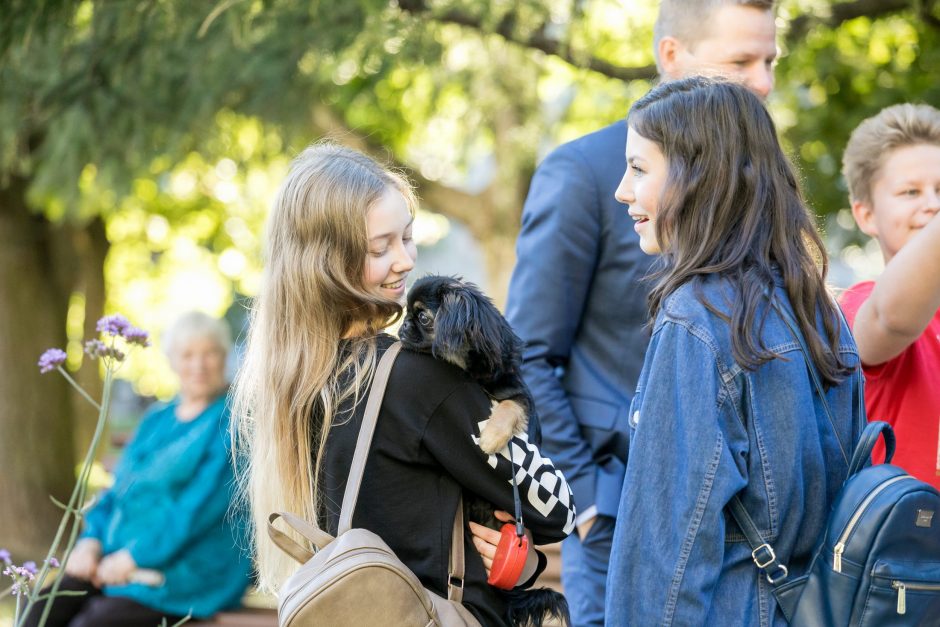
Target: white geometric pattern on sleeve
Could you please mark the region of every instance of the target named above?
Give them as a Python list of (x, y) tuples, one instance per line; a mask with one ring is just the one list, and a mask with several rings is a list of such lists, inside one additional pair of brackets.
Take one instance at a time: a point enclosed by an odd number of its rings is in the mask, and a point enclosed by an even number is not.
[[(567, 509), (567, 517), (563, 532), (570, 533), (575, 529), (576, 512), (572, 493), (561, 471), (555, 468), (550, 459), (542, 457), (537, 447), (529, 442), (526, 434), (512, 436), (511, 443), (496, 454), (489, 455), (487, 461), (490, 466), (506, 476), (511, 476), (512, 470), (509, 453), (511, 447), (516, 468), (516, 480), (519, 487), (520, 497), (524, 499), (537, 511), (547, 517), (557, 506)], [(474, 442), (479, 446), (479, 437), (472, 435)], [(479, 427), (481, 432), (487, 421), (481, 421)], [(511, 486), (511, 480), (506, 480)]]

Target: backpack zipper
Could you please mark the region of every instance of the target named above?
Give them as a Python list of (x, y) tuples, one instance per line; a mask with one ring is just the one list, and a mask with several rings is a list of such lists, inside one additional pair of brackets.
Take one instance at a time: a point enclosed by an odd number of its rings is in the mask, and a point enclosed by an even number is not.
[(898, 592), (897, 610), (897, 614), (902, 615), (906, 613), (906, 589), (916, 590), (940, 591), (940, 584), (930, 584), (906, 582), (898, 580), (894, 580), (891, 585)]
[(878, 485), (865, 499), (859, 506), (843, 531), (833, 549), (833, 571), (842, 573), (842, 556), (845, 549), (845, 543), (867, 507), (882, 491), (891, 485), (901, 480), (912, 478), (909, 474), (892, 478)]

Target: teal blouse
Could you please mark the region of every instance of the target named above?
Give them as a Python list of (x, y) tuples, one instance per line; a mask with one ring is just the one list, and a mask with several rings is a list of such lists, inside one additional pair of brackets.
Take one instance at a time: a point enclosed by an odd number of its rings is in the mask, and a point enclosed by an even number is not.
[(161, 571), (166, 579), (162, 585), (153, 586), (136, 583), (120, 586), (105, 586), (104, 595), (130, 598), (150, 608), (178, 615), (192, 614), (193, 618), (205, 618), (224, 608), (237, 606), (250, 580), (251, 564), (245, 549), (245, 516), (231, 509), (234, 482), (229, 445), (229, 415), (224, 394), (191, 421), (179, 421), (175, 414), (179, 401), (150, 407), (134, 438), (127, 446), (115, 471), (114, 482), (87, 514), (83, 536), (99, 539), (104, 555), (127, 548), (139, 568)]

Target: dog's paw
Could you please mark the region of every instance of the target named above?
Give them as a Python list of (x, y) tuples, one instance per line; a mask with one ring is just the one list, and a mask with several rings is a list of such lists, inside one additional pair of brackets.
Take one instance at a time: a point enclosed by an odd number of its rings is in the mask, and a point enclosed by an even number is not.
[(525, 413), (521, 406), (514, 401), (501, 401), (493, 409), (489, 419), (482, 431), (479, 444), (481, 449), (488, 454), (493, 454), (501, 450), (506, 446), (513, 435), (526, 431), (526, 418)]
[(482, 431), (479, 443), (480, 448), (487, 454), (493, 454), (503, 449), (507, 444), (512, 435), (512, 431), (505, 428), (504, 426), (493, 423), (492, 419)]

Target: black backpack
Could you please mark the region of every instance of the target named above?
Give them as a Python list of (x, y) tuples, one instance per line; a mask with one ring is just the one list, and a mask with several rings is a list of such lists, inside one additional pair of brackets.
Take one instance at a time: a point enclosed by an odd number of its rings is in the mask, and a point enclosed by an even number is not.
[[(882, 627), (894, 625), (940, 625), (940, 493), (932, 486), (909, 475), (903, 469), (889, 464), (896, 441), (890, 426), (883, 422), (873, 422), (867, 426), (853, 456), (847, 480), (837, 497), (827, 522), (827, 529), (817, 549), (807, 574), (788, 581), (785, 568), (776, 558), (771, 547), (761, 539), (739, 500), (730, 507), (753, 549), (755, 562), (774, 586), (774, 593), (785, 616), (795, 625)], [(886, 464), (864, 467), (880, 434), (885, 434)]]
[[(878, 627), (923, 625), (940, 626), (940, 493), (932, 486), (909, 475), (901, 468), (890, 464), (895, 448), (895, 437), (889, 424), (874, 421), (865, 427), (850, 462), (847, 478), (837, 497), (807, 573), (792, 580), (770, 544), (764, 541), (737, 495), (727, 507), (752, 546), (754, 562), (773, 586), (773, 592), (784, 615), (792, 624), (826, 627)], [(831, 420), (822, 387), (807, 357), (808, 351), (789, 314), (777, 307), (800, 344), (816, 389)], [(886, 452), (885, 464), (868, 466), (872, 450), (880, 435), (884, 437)]]

